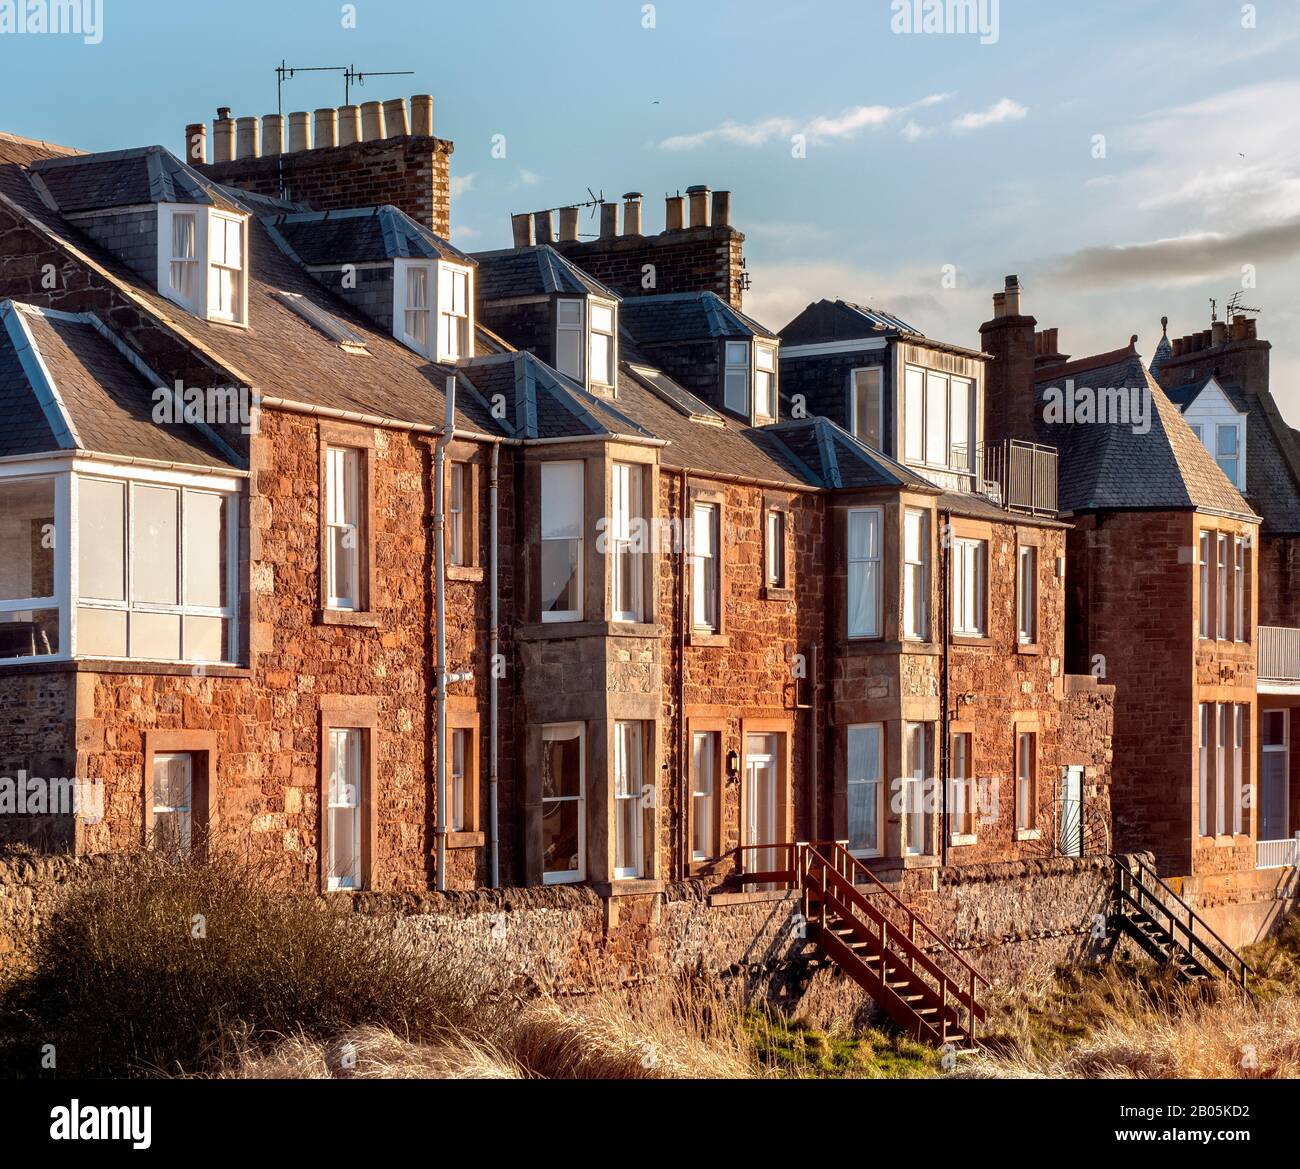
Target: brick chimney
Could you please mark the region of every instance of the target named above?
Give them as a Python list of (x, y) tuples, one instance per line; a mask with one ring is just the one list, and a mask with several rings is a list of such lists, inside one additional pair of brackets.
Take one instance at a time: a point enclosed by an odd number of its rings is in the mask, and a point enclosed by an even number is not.
[(673, 193), (665, 200), (665, 230), (657, 234), (643, 235), (641, 194), (634, 192), (624, 196), (622, 233), (618, 233), (618, 209), (614, 203), (602, 207), (600, 237), (587, 240), (566, 238), (563, 231), (553, 246), (581, 268), (625, 297), (671, 293), (711, 291), (738, 308), (742, 307), (743, 294), (748, 282), (743, 259), (744, 236), (731, 225), (731, 197), (728, 191), (712, 191), (704, 185), (690, 187), (685, 196)]
[(1260, 393), (1269, 389), (1270, 343), (1258, 337), (1257, 319), (1238, 312), (1231, 321), (1215, 321), (1210, 328), (1174, 341), (1172, 353), (1160, 366), (1155, 376), (1163, 388), (1171, 390), (1187, 384), (1200, 383), (1211, 374), (1224, 384), (1237, 387), (1247, 393)]
[[(1017, 275), (1006, 276), (1004, 291), (994, 294), (994, 317), (980, 326), (982, 350), (994, 357), (985, 370), (985, 441), (991, 443), (1010, 438), (1033, 440), (1036, 434), (1036, 406), (1034, 376), (1040, 349), (1046, 343), (1037, 339), (1035, 318), (1021, 313), (1022, 288)], [(1056, 349), (1055, 330), (1048, 330), (1052, 350)]]
[(280, 115), (235, 119), (224, 106), (214, 124), (214, 161), (203, 166), (194, 160), (198, 126), (186, 127), (186, 157), (212, 180), (272, 197), (284, 197), (322, 211), (391, 203), (444, 238), (450, 233), (449, 163), (454, 144), (433, 134), (433, 97), (418, 94), (408, 102), (403, 99)]

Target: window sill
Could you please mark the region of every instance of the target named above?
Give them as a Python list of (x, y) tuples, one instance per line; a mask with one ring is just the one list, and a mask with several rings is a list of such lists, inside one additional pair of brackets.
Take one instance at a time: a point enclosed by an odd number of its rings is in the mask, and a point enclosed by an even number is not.
[(0, 677), (45, 672), (117, 674), (130, 674), (152, 676), (195, 676), (195, 670), (201, 670), (204, 677), (233, 678), (252, 678), (254, 672), (248, 667), (225, 664), (157, 662), (138, 660), (80, 658), (73, 659), (61, 658), (38, 661), (26, 661), (19, 659), (7, 659), (0, 663)]
[(446, 579), (450, 581), (461, 582), (482, 583), (486, 577), (483, 567), (459, 565), (448, 565), (446, 569)]
[(1042, 839), (1042, 833), (1041, 829), (1017, 829), (1015, 832), (1015, 841), (1036, 841)]
[(951, 643), (954, 647), (983, 648), (991, 648), (994, 644), (993, 640), (985, 635), (952, 634)]
[(611, 882), (593, 883), (593, 889), (599, 897), (610, 899), (627, 896), (644, 896), (661, 894), (664, 890), (664, 882), (656, 879), (618, 878)]
[(792, 588), (771, 586), (764, 586), (760, 591), (760, 599), (771, 601), (789, 601), (793, 600), (795, 596), (795, 592)]
[(380, 628), (385, 623), (382, 615), (373, 611), (340, 610), (335, 609), (325, 609), (316, 611), (315, 619), (316, 625), (364, 628)]
[(641, 624), (595, 621), (567, 621), (534, 623), (519, 626), (515, 635), (518, 641), (536, 641), (559, 640), (589, 637), (623, 637), (656, 638), (661, 637), (664, 631), (662, 626), (657, 624)]
[(730, 644), (729, 635), (704, 630), (692, 629), (688, 635), (688, 644), (693, 647), (705, 647), (728, 648)]
[(955, 834), (949, 838), (949, 847), (962, 847), (974, 845), (979, 841), (976, 834)]
[(476, 848), (485, 846), (486, 840), (485, 833), (477, 831), (451, 831), (446, 834), (446, 848), (451, 850)]
[(1018, 643), (1016, 647), (1017, 654), (1029, 656), (1041, 656), (1044, 652), (1040, 643)]

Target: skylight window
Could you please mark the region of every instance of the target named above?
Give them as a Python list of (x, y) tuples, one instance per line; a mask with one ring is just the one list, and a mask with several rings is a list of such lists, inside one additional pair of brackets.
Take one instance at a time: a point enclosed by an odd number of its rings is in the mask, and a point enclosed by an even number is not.
[(164, 295), (198, 317), (240, 325), (247, 324), (248, 281), (247, 276), (247, 217), (198, 205), (160, 204), (158, 208), (158, 288)]
[(341, 320), (312, 302), (301, 294), (284, 291), (276, 291), (275, 298), (349, 353), (368, 356), (365, 339)]

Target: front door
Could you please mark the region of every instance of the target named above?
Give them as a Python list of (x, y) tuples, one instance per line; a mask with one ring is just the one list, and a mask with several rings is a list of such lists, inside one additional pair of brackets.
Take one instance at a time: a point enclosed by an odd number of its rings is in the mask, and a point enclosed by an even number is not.
[[(746, 790), (745, 845), (765, 845), (779, 842), (777, 816), (778, 738), (774, 735), (749, 735), (746, 744)], [(749, 871), (772, 872), (779, 868), (778, 849), (762, 849), (747, 854), (749, 859), (746, 867)]]
[(1079, 765), (1067, 765), (1062, 771), (1059, 836), (1061, 855), (1074, 857), (1081, 856), (1083, 851), (1083, 767)]

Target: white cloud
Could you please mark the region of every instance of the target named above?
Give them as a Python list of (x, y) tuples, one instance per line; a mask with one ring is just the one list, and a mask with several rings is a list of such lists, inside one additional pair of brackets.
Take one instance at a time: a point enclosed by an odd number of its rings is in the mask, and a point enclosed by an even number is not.
[(986, 110), (977, 112), (969, 112), (960, 116), (952, 122), (952, 129), (960, 131), (967, 131), (983, 129), (990, 126), (1026, 118), (1029, 109), (1009, 98), (1003, 98)]
[(452, 176), (450, 180), (450, 193), (453, 200), (469, 192), (474, 186), (477, 176), (476, 172), (461, 176)]
[(924, 137), (931, 135), (934, 131), (930, 129), (923, 128), (913, 120), (909, 120), (900, 131), (900, 136), (907, 141), (912, 142)]

